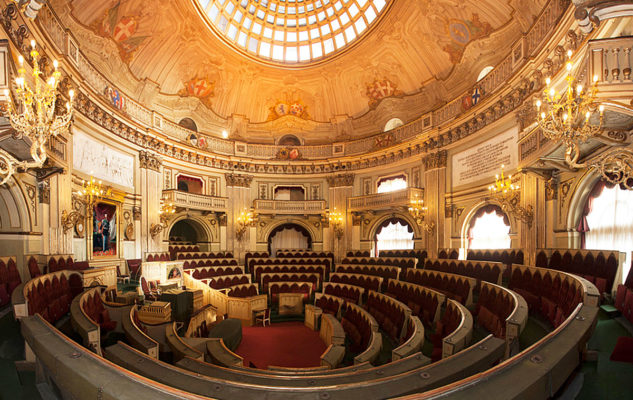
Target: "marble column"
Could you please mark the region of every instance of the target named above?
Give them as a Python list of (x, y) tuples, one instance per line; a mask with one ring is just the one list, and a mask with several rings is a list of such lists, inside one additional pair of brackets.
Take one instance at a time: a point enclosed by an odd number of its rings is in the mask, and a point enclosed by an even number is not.
[(163, 238), (168, 238), (169, 232), (162, 231), (153, 238), (150, 232), (152, 226), (160, 224), (159, 212), (161, 207), (162, 189), (162, 159), (156, 154), (146, 151), (139, 151), (140, 180), (139, 191), (141, 195), (141, 253), (144, 258), (145, 253), (167, 251), (167, 246), (164, 245)]
[(329, 236), (329, 240), (331, 244), (331, 250), (334, 254), (337, 261), (344, 257), (346, 250), (352, 248), (353, 238), (353, 215), (347, 211), (347, 199), (353, 195), (354, 173), (346, 173), (329, 176), (326, 178), (329, 186), (329, 209), (330, 213), (337, 211), (343, 216), (343, 220), (341, 228), (343, 229), (343, 235), (339, 240), (334, 231), (334, 226), (329, 224), (328, 234), (324, 234), (324, 239)]
[(425, 167), (424, 178), (424, 183), (425, 195), (424, 204), (428, 209), (425, 222), (429, 224), (435, 223), (435, 226), (430, 233), (422, 229), (423, 233), (426, 237), (422, 242), (430, 257), (432, 258), (437, 256), (437, 249), (448, 245), (445, 241), (445, 231), (446, 227), (445, 208), (446, 179), (447, 151), (443, 150), (426, 156), (422, 160)]

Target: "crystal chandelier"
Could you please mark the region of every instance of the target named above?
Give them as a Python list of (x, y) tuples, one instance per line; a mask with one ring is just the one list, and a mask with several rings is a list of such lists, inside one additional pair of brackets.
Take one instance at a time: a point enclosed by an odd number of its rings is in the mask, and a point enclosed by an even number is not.
[(504, 165), (501, 165), (501, 174), (495, 175), (495, 183), (489, 186), (489, 190), (491, 197), (501, 204), (501, 208), (505, 211), (511, 214), (516, 218), (530, 226), (533, 220), (534, 213), (531, 205), (525, 208), (519, 204), (520, 198), (520, 186), (512, 184), (512, 174), (507, 177), (504, 174)]
[[(568, 165), (574, 168), (582, 168), (586, 164), (578, 164), (580, 153), (579, 145), (585, 142), (590, 138), (601, 133), (603, 122), (604, 106), (595, 102), (597, 90), (598, 76), (594, 76), (592, 86), (585, 89), (572, 75), (572, 64), (569, 59), (566, 64), (566, 77), (567, 87), (561, 92), (557, 92), (555, 88), (551, 86), (551, 78), (547, 78), (542, 100), (537, 100), (536, 105), (538, 111), (537, 115), (538, 124), (544, 134), (548, 139), (559, 142), (565, 145), (565, 159)], [(594, 125), (589, 121), (596, 111), (599, 111), (599, 125)], [(570, 49), (566, 55), (571, 58), (572, 53)]]
[(424, 204), (424, 200), (420, 198), (416, 192), (415, 198), (414, 198), (409, 201), (408, 211), (413, 218), (415, 219), (416, 223), (426, 230), (429, 234), (432, 232), (435, 226), (435, 222), (428, 223), (424, 220), (428, 209)]
[(41, 167), (47, 159), (46, 144), (51, 136), (56, 136), (68, 130), (72, 120), (74, 90), (69, 90), (69, 100), (66, 104), (66, 112), (56, 113), (57, 87), (60, 81), (61, 74), (58, 70), (58, 61), (53, 61), (54, 71), (49, 78), (44, 81), (39, 63), (40, 54), (36, 49), (35, 41), (31, 41), (31, 50), (30, 54), (33, 61), (32, 75), (35, 87), (30, 87), (26, 79), (26, 71), (24, 65), (24, 58), (19, 56), (19, 63), (18, 76), (15, 80), (15, 91), (16, 103), (14, 107), (9, 90), (5, 90), (5, 97), (7, 101), (7, 109), (5, 114), (15, 131), (14, 138), (19, 139), (25, 136), (31, 141), (30, 153), (33, 161), (19, 161), (0, 148), (0, 184), (5, 184), (17, 168), (25, 169)]

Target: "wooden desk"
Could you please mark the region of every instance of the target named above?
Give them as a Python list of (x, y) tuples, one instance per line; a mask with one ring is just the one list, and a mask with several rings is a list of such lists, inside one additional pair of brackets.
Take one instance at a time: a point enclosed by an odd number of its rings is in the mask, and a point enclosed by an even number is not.
[(279, 293), (279, 315), (301, 315), (303, 311), (303, 293)]

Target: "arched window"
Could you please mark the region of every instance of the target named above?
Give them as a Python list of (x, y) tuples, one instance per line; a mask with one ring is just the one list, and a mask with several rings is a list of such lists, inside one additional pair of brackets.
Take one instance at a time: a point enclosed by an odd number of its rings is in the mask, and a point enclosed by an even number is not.
[(481, 81), (484, 77), (488, 75), (494, 68), (493, 66), (488, 66), (484, 68), (483, 68), (479, 74), (477, 80), (477, 82)]
[(581, 237), (581, 247), (586, 249), (603, 250), (615, 250), (628, 253), (623, 272), (623, 280), (627, 278), (631, 265), (631, 253), (633, 249), (633, 203), (633, 190), (622, 190), (619, 186), (609, 185), (600, 180), (590, 194), (578, 227)]
[(401, 119), (397, 118), (392, 118), (385, 124), (384, 131), (385, 132), (389, 131), (403, 125), (403, 121)]
[(507, 249), (511, 247), (511, 239), (509, 235), (510, 228), (509, 219), (499, 206), (495, 205), (488, 205), (479, 209), (475, 214), (471, 220), (468, 232), (469, 249)]
[(413, 239), (414, 235), (413, 230), (405, 220), (398, 218), (391, 218), (381, 224), (377, 231), (375, 239), (375, 254), (378, 255), (380, 251), (385, 250), (408, 249), (414, 249), (414, 243)]
[(394, 176), (386, 178), (382, 178), (378, 180), (376, 193), (383, 193), (395, 191), (405, 189), (408, 187), (407, 181), (405, 175), (397, 175), (399, 176)]

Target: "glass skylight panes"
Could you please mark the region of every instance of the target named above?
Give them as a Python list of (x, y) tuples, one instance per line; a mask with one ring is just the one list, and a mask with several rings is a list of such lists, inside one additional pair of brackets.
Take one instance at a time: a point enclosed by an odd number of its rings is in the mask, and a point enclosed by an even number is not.
[(285, 63), (307, 63), (337, 52), (366, 32), (393, 0), (196, 0), (214, 29), (238, 48), (267, 60)]

